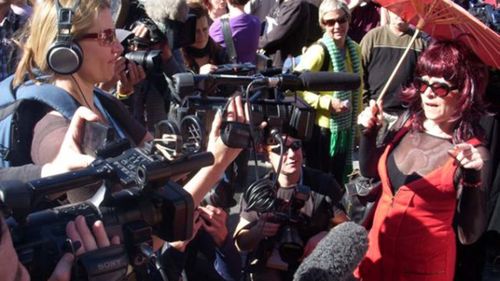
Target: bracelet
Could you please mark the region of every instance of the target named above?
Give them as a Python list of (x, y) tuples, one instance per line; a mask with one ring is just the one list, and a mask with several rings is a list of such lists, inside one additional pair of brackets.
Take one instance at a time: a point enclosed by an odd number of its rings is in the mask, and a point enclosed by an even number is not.
[(132, 91), (124, 93), (122, 93), (118, 91), (115, 92), (115, 95), (117, 99), (121, 100), (128, 99), (131, 94), (133, 94), (134, 91), (132, 89)]
[(480, 188), (482, 184), (482, 181), (479, 179), (478, 181), (474, 182), (465, 181), (463, 178), (461, 178), (460, 183), (463, 187), (468, 188)]

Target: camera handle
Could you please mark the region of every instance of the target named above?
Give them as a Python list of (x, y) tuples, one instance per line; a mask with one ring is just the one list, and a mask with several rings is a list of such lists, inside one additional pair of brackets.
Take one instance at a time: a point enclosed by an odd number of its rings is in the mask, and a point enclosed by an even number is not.
[(89, 184), (94, 183), (103, 178), (103, 176), (112, 173), (110, 166), (103, 166), (101, 167), (90, 167), (77, 171), (34, 180), (27, 183), (19, 181), (4, 181), (0, 186), (0, 199), (5, 205), (9, 207), (9, 211), (17, 221), (24, 221), (25, 217), (34, 210), (41, 201), (47, 196), (52, 194), (61, 193)]
[(152, 227), (143, 221), (137, 221), (128, 224), (123, 228), (125, 243), (127, 246), (127, 251), (130, 256), (130, 262), (134, 269), (136, 276), (136, 280), (140, 281), (143, 280), (150, 280), (148, 269), (148, 264), (156, 264), (156, 255), (153, 250), (152, 233)]

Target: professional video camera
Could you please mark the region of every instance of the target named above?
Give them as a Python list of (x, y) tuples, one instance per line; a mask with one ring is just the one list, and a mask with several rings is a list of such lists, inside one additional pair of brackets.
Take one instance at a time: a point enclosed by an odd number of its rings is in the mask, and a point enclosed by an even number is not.
[[(224, 122), (221, 127), (221, 137), (226, 145), (236, 148), (250, 148), (258, 144), (276, 144), (281, 135), (286, 135), (307, 141), (311, 138), (315, 117), (315, 110), (295, 95), (291, 96), (284, 95), (283, 92), (289, 90), (293, 91), (306, 90), (315, 91), (357, 89), (360, 85), (360, 79), (356, 75), (344, 73), (318, 72), (306, 72), (301, 74), (283, 74), (271, 77), (267, 77), (260, 75), (247, 76), (215, 74), (203, 75), (194, 75), (190, 73), (180, 73), (173, 75), (173, 82), (170, 86), (172, 94), (179, 104), (175, 118), (178, 123), (184, 123), (186, 119), (195, 120), (192, 127), (209, 128), (215, 112), (226, 107), (228, 101), (227, 97), (217, 97), (209, 96), (205, 90), (207, 85), (233, 85), (248, 88), (243, 95), (250, 107), (250, 125), (233, 122)], [(228, 198), (223, 188), (216, 190), (215, 194), (221, 198)], [(200, 136), (199, 143), (204, 144), (203, 138), (207, 132), (198, 131), (195, 135)], [(272, 97), (266, 95), (269, 89), (277, 90)], [(263, 130), (259, 127), (263, 122), (267, 123)], [(210, 200), (214, 201), (227, 201), (227, 200)]]
[[(46, 280), (63, 253), (66, 237), (65, 228), (67, 223), (80, 215), (84, 216), (89, 226), (97, 220), (102, 220), (109, 236), (118, 235), (124, 245), (111, 247), (105, 253), (101, 252), (96, 256), (86, 255), (79, 258), (78, 268), (72, 272), (78, 274), (76, 280), (117, 280), (113, 277), (126, 273), (129, 261), (134, 268), (139, 280), (146, 275), (147, 267), (154, 257), (152, 246), (152, 234), (166, 241), (185, 240), (191, 236), (194, 205), (191, 195), (170, 179), (176, 176), (213, 164), (213, 154), (207, 153), (181, 154), (182, 146), (175, 137), (164, 135), (160, 142), (156, 141), (149, 143), (143, 148), (130, 148), (115, 156), (94, 161), (90, 167), (78, 171), (32, 181), (25, 184), (18, 182), (0, 182), (0, 198), (9, 209), (11, 230), (14, 244), (20, 260), (27, 268), (33, 280)], [(99, 190), (94, 197), (84, 202), (31, 212), (38, 209), (47, 196), (61, 193), (87, 185), (103, 179), (105, 183)], [(110, 190), (118, 185), (122, 190), (112, 193)]]
[[(266, 77), (261, 75), (247, 76), (214, 74), (204, 75), (196, 75), (189, 73), (180, 73), (173, 75), (172, 95), (179, 104), (176, 118), (179, 122), (186, 116), (194, 116), (207, 122), (217, 109), (224, 108), (227, 103), (227, 97), (215, 97), (206, 95), (206, 85), (231, 85), (244, 86), (248, 88), (245, 95), (246, 99), (251, 105), (251, 119), (253, 127), (260, 125), (264, 121), (268, 123), (263, 131), (251, 131), (248, 126), (234, 123), (225, 123), (222, 129), (223, 139), (227, 140), (226, 144), (232, 147), (247, 148), (251, 146), (251, 141), (269, 143), (273, 141), (269, 132), (277, 132), (305, 140), (310, 138), (315, 117), (315, 110), (297, 96), (284, 96), (281, 91), (289, 90), (293, 91), (304, 90), (314, 91), (356, 89), (360, 84), (359, 77), (353, 74), (325, 72), (307, 72), (300, 74), (284, 74), (272, 77)], [(272, 98), (266, 97), (261, 90), (278, 89), (280, 93), (275, 94)], [(209, 124), (204, 124), (204, 128), (209, 128)]]

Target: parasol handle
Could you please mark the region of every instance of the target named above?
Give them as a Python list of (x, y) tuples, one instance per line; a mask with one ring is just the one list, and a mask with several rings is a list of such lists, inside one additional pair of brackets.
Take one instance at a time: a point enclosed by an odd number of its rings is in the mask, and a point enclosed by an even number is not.
[(410, 42), (406, 48), (405, 51), (402, 56), (398, 62), (398, 63), (388, 79), (376, 101), (378, 105), (382, 100), (387, 91), (388, 88), (393, 79), (400, 68), (410, 49), (417, 37), (420, 32), (420, 29), (416, 28), (413, 36)]

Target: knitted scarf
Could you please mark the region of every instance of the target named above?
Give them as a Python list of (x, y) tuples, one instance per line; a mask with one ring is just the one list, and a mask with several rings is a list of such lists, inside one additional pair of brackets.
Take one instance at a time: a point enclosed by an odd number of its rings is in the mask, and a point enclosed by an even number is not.
[[(340, 113), (333, 113), (330, 119), (330, 130), (331, 134), (330, 143), (330, 156), (333, 156), (337, 153), (346, 153), (347, 159), (346, 165), (351, 166), (345, 171), (349, 171), (352, 169), (352, 153), (354, 145), (355, 125), (355, 121), (359, 105), (358, 102), (361, 94), (360, 90), (348, 91), (334, 91), (331, 96), (338, 99), (341, 101), (348, 100), (350, 105), (350, 110)], [(332, 66), (334, 72), (348, 72), (345, 63), (346, 60), (342, 53), (341, 49), (337, 48), (332, 38), (325, 33), (321, 39), (327, 48)], [(351, 61), (353, 73), (360, 75), (361, 65), (355, 43), (347, 36), (345, 45)]]

